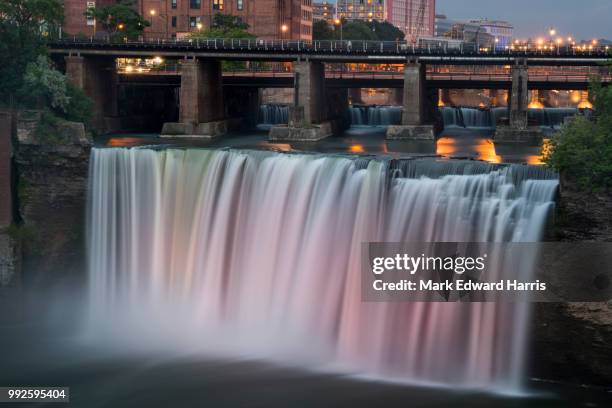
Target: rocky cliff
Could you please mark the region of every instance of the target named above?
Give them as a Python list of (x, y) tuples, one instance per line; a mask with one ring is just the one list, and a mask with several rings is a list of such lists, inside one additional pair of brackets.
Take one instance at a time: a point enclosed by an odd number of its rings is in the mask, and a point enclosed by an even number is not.
[[(538, 377), (572, 382), (612, 386), (612, 302), (605, 303), (544, 303), (535, 305), (532, 333), (532, 375)], [(566, 177), (562, 177), (555, 220), (554, 235), (553, 239), (560, 241), (585, 241), (612, 242), (612, 193), (587, 193), (576, 189), (574, 183)], [(611, 282), (607, 281), (599, 284), (610, 286)]]
[(22, 112), (17, 119), (14, 158), (17, 176), (16, 183), (19, 235), (22, 242), (24, 279), (35, 285), (54, 284), (84, 270), (85, 250), (84, 234), (89, 154), (92, 142), (81, 123), (63, 122), (54, 124), (55, 136), (41, 135), (38, 125), (41, 118), (39, 112)]

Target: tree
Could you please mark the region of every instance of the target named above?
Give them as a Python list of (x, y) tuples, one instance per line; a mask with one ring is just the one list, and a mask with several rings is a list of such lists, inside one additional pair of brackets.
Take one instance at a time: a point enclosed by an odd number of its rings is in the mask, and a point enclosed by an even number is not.
[(334, 39), (334, 33), (327, 22), (328, 21), (322, 20), (318, 20), (313, 23), (313, 39), (318, 40), (330, 40)]
[(322, 20), (316, 21), (313, 25), (313, 39), (318, 40), (340, 40), (341, 35), (343, 40), (348, 40), (389, 41), (394, 41), (403, 40), (405, 36), (403, 32), (388, 22), (357, 20), (348, 21), (343, 18), (340, 23), (341, 27), (334, 24), (333, 29), (326, 21)]
[(191, 38), (200, 39), (211, 39), (215, 38), (232, 39), (255, 39), (256, 37), (248, 32), (249, 25), (242, 21), (241, 17), (217, 13), (213, 18), (212, 26), (204, 30), (191, 33)]
[(604, 87), (599, 80), (595, 79), (591, 83), (590, 92), (594, 100), (594, 116), (590, 119), (583, 116), (579, 117), (552, 137), (549, 143), (549, 148), (545, 155), (545, 162), (551, 167), (559, 171), (563, 179), (572, 182), (580, 189), (588, 191), (612, 191), (612, 87)]
[[(254, 39), (257, 37), (248, 32), (249, 25), (242, 21), (241, 17), (217, 13), (213, 18), (212, 26), (204, 30), (191, 33), (191, 38), (198, 39)], [(236, 61), (223, 61), (223, 69), (227, 71), (244, 69), (246, 65), (246, 62)]]
[(36, 60), (39, 55), (44, 55), (46, 51), (44, 46), (47, 38), (54, 36), (63, 21), (63, 9), (61, 3), (57, 0), (1, 0), (0, 5), (0, 102), (12, 105), (19, 102), (15, 100), (17, 92), (22, 89), (25, 70), (28, 64)]
[(116, 3), (102, 8), (90, 8), (84, 13), (88, 18), (94, 18), (99, 26), (108, 33), (111, 38), (136, 38), (141, 35), (144, 29), (151, 24), (137, 13), (134, 0), (120, 0)]
[(377, 21), (372, 21), (373, 30), (376, 34), (377, 39), (380, 41), (398, 41), (404, 40), (405, 34), (398, 28), (390, 23), (386, 21), (381, 22)]

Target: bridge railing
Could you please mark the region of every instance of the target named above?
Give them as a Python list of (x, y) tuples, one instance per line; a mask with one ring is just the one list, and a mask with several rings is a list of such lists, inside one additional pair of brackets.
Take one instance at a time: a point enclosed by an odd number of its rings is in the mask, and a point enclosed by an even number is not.
[(578, 56), (583, 55), (594, 56), (604, 56), (609, 55), (609, 46), (597, 46), (581, 47), (569, 45), (561, 45), (543, 48), (529, 46), (517, 48), (511, 47), (501, 50), (494, 47), (489, 48), (470, 43), (451, 44), (442, 40), (438, 42), (422, 44), (415, 44), (404, 41), (329, 40), (314, 40), (310, 41), (300, 40), (230, 39), (174, 38), (176, 39), (143, 37), (135, 39), (100, 36), (93, 37), (73, 36), (54, 41), (51, 45), (69, 45), (93, 47), (97, 46), (104, 47), (112, 46), (119, 47), (141, 47), (145, 46), (170, 48), (229, 51), (278, 52), (322, 53), (326, 52), (340, 54), (371, 54), (426, 55), (436, 54), (445, 55), (499, 55), (514, 56), (518, 55), (567, 56)]

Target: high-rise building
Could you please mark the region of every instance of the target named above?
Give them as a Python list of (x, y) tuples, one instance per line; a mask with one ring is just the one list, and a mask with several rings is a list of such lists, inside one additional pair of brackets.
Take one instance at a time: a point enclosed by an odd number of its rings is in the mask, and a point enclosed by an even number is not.
[(373, 20), (382, 21), (386, 20), (386, 13), (385, 0), (337, 0), (337, 12), (338, 18), (349, 20)]
[(415, 39), (422, 36), (433, 36), (435, 25), (435, 0), (387, 0), (386, 15), (386, 20), (404, 32), (407, 39)]
[(335, 2), (331, 3), (326, 0), (322, 2), (312, 3), (313, 11), (313, 20), (321, 20), (330, 21), (336, 18), (336, 9)]
[[(216, 13), (230, 14), (241, 17), (250, 27), (249, 31), (261, 39), (299, 39), (308, 40), (312, 39), (312, 0), (138, 0), (135, 7), (142, 16), (151, 22), (151, 26), (145, 30), (145, 36), (152, 37), (166, 37), (170, 38), (186, 36), (191, 32), (204, 29), (210, 26)], [(103, 7), (117, 0), (95, 0), (91, 1), (75, 0), (64, 0), (65, 14), (64, 31), (71, 34), (77, 34), (94, 35), (96, 31), (95, 21), (86, 18), (85, 13), (88, 7)]]

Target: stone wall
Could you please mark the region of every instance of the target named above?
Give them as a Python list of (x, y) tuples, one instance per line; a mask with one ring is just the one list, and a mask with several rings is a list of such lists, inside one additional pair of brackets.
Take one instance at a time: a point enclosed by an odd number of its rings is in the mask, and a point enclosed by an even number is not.
[[(544, 303), (535, 305), (532, 333), (531, 374), (536, 377), (586, 384), (611, 385), (612, 381), (612, 302), (605, 303)], [(570, 179), (562, 177), (552, 239), (562, 241), (589, 241), (612, 242), (612, 194), (585, 193), (577, 190)], [(612, 282), (601, 282), (607, 286)]]
[(58, 127), (58, 132), (61, 137), (61, 143), (53, 144), (43, 143), (38, 140), (35, 132), (38, 116), (36, 112), (21, 113), (16, 122), (15, 165), (17, 174), (16, 187), (16, 198), (18, 213), (18, 233), (22, 242), (24, 279), (31, 283), (38, 285), (54, 284), (62, 280), (71, 273), (80, 273), (85, 259), (84, 233), (89, 155), (92, 142), (81, 123), (63, 122)]

